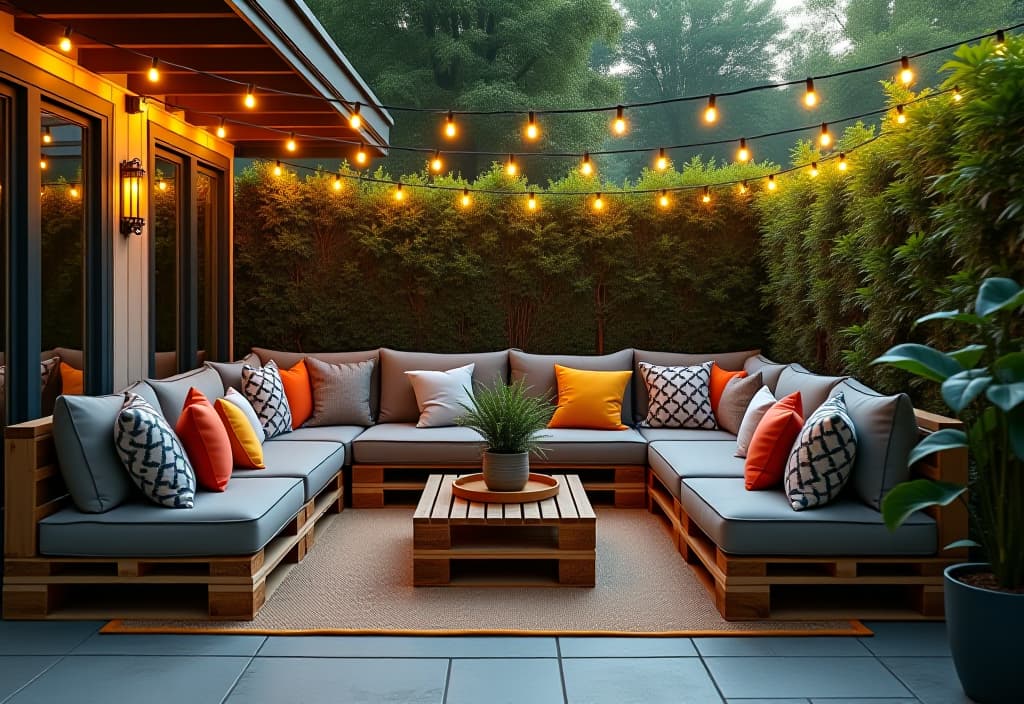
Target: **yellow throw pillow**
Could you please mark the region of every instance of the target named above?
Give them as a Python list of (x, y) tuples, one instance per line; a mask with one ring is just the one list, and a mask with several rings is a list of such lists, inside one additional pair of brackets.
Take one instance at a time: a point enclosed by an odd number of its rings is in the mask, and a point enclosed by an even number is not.
[(234, 464), (238, 467), (250, 469), (265, 469), (263, 452), (259, 439), (244, 411), (231, 402), (222, 398), (216, 400), (214, 406), (229, 436)]
[(595, 371), (574, 369), (555, 364), (555, 369), (558, 391), (558, 405), (549, 424), (548, 428), (583, 428), (609, 430), (623, 430), (628, 428), (621, 423), (623, 395), (632, 375), (632, 371)]

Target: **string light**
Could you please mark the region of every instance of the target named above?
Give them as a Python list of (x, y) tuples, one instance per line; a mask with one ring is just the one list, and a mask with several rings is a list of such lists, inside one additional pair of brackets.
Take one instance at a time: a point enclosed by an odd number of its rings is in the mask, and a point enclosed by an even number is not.
[(627, 130), (627, 123), (624, 117), (624, 107), (620, 105), (616, 109), (616, 117), (612, 125), (613, 131), (615, 134), (620, 136), (625, 134)]
[(738, 190), (741, 195), (747, 194), (749, 190), (748, 184), (746, 180), (743, 180), (739, 185)]
[(604, 206), (604, 201), (601, 193), (597, 192), (592, 203), (592, 206), (594, 210), (599, 212), (603, 210)]
[(531, 191), (528, 196), (527, 203), (527, 209), (530, 211), (536, 211), (538, 207), (538, 202), (535, 193)]
[(701, 201), (704, 204), (709, 204), (711, 201), (711, 197), (710, 190), (709, 186), (705, 185), (702, 192)]
[(745, 138), (741, 138), (736, 156), (738, 162), (744, 163), (749, 161), (751, 157), (751, 153), (749, 149)]
[(819, 175), (819, 171), (818, 167), (817, 162), (812, 162), (809, 166), (809, 174), (813, 179)]
[(73, 199), (78, 199), (80, 195), (80, 191), (76, 185), (72, 184), (69, 189), (69, 196)]
[(273, 175), (276, 177), (280, 177), (282, 174), (282, 166), (280, 161), (278, 160), (275, 164), (273, 171)]
[(848, 164), (847, 162), (845, 153), (840, 153), (838, 162), (837, 167), (840, 172), (846, 172), (848, 168)]
[(665, 171), (668, 167), (668, 159), (665, 150), (662, 146), (659, 151), (655, 164), (656, 169), (660, 171)]
[(446, 117), (446, 121), (444, 129), (444, 133), (447, 138), (452, 139), (456, 137), (458, 132), (453, 112), (449, 110)]
[(359, 147), (356, 153), (355, 158), (356, 163), (361, 166), (367, 164), (368, 160), (368, 156), (365, 147), (364, 143), (360, 142)]
[(774, 191), (777, 189), (777, 185), (774, 174), (769, 174), (767, 184), (767, 189), (770, 191)]
[(405, 194), (403, 188), (403, 183), (399, 182), (393, 194), (393, 197), (396, 202), (401, 202), (405, 199)]
[(342, 181), (340, 175), (336, 174), (335, 173), (333, 183), (333, 189), (336, 191), (341, 191), (343, 187)]
[(668, 208), (671, 203), (667, 191), (664, 189), (662, 189), (658, 200), (659, 206), (664, 209)]
[(61, 51), (65, 53), (70, 53), (73, 47), (71, 38), (72, 34), (72, 27), (69, 25), (65, 27), (63, 35), (60, 39), (58, 45)]
[(48, 167), (48, 163), (47, 159), (45, 155), (42, 155), (40, 159), (40, 169), (45, 171)]
[(290, 135), (286, 143), (286, 149), (290, 152), (295, 152), (297, 148), (294, 131)]
[(584, 153), (579, 170), (582, 175), (588, 177), (594, 174), (594, 170), (593, 165), (589, 153)]
[(514, 154), (509, 154), (508, 160), (505, 165), (505, 173), (509, 176), (516, 176), (518, 172), (518, 166), (515, 160)]
[(818, 97), (814, 85), (813, 78), (807, 77), (805, 85), (805, 92), (803, 100), (806, 107), (808, 108), (812, 108), (816, 106), (818, 101)]
[(464, 188), (460, 201), (463, 208), (468, 208), (472, 203), (472, 199), (469, 192), (468, 188)]
[(1005, 45), (1005, 31), (1002, 29), (998, 29), (995, 34), (995, 39), (997, 46), (1002, 47)]
[(223, 139), (225, 138), (227, 133), (225, 119), (221, 116), (216, 132), (217, 137)]
[(246, 94), (244, 98), (244, 103), (245, 107), (249, 109), (253, 109), (256, 107), (255, 88), (253, 84), (248, 84)]
[(904, 85), (908, 86), (914, 81), (914, 74), (910, 66), (909, 59), (907, 56), (902, 56), (900, 60), (901, 68), (899, 76), (900, 80)]
[(51, 144), (53, 139), (51, 130), (52, 129), (48, 126), (44, 128), (42, 136), (42, 144)]
[(443, 161), (438, 150), (435, 150), (434, 155), (431, 161), (431, 170), (436, 173), (440, 173), (443, 169)]
[(901, 103), (896, 106), (896, 122), (901, 125), (907, 123), (907, 117), (905, 113), (904, 107)]
[(540, 133), (539, 127), (536, 121), (535, 113), (532, 111), (529, 112), (528, 121), (525, 130), (525, 135), (527, 139), (532, 141), (537, 139), (539, 137)]
[(713, 124), (718, 119), (718, 113), (716, 103), (716, 98), (715, 94), (711, 94), (708, 98), (707, 106), (704, 112), (704, 119), (706, 123)]
[(168, 190), (167, 182), (161, 178), (157, 180), (156, 186), (159, 191), (164, 192)]
[(952, 100), (955, 102), (962, 102), (963, 97), (958, 86), (956, 84), (952, 90)]
[(361, 108), (361, 104), (358, 102), (354, 102), (352, 106), (352, 112), (349, 118), (349, 125), (351, 129), (358, 131), (362, 128), (363, 122), (360, 112)]
[(825, 148), (829, 147), (832, 143), (832, 137), (829, 131), (828, 124), (823, 122), (821, 126), (821, 131), (819, 137), (819, 143), (821, 147)]
[(159, 60), (157, 57), (153, 57), (151, 66), (147, 72), (148, 80), (154, 83), (158, 82), (160, 78), (160, 73), (158, 67)]

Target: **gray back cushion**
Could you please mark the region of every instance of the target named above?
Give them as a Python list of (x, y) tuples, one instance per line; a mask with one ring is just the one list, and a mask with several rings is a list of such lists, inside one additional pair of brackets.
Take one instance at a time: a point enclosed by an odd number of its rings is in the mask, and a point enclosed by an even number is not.
[[(530, 354), (514, 349), (509, 352), (512, 382), (523, 378), (533, 395), (551, 398), (553, 402), (557, 401), (557, 382), (554, 368), (556, 364), (575, 369), (599, 371), (633, 371), (633, 349), (626, 349), (606, 355), (544, 355)], [(632, 400), (632, 390), (635, 385), (635, 376), (626, 387), (622, 405), (621, 422), (627, 425), (633, 425)]]
[(405, 372), (418, 370), (445, 371), (470, 364), (475, 364), (473, 375), (474, 386), (492, 386), (499, 380), (506, 384), (508, 380), (509, 354), (507, 350), (494, 352), (459, 354), (442, 354), (399, 351), (383, 348), (380, 351), (380, 404), (378, 421), (382, 423), (417, 422), (420, 416), (419, 409), (413, 389)]
[(776, 397), (780, 398), (776, 392), (776, 387), (781, 373), (787, 365), (774, 362), (760, 354), (749, 358), (743, 363), (743, 369), (750, 376), (760, 371), (762, 375), (763, 382)]
[(145, 381), (137, 381), (124, 389), (122, 393), (127, 392), (131, 392), (140, 396), (156, 410), (162, 413), (159, 399), (154, 389)]
[(352, 364), (370, 360), (374, 361), (373, 372), (371, 379), (370, 407), (373, 417), (377, 418), (380, 408), (380, 366), (379, 359), (380, 353), (379, 349), (345, 352), (317, 352), (311, 353), (280, 351), (257, 347), (252, 347), (252, 353), (258, 356), (263, 365), (272, 360), (284, 369), (289, 369), (303, 359), (308, 358), (313, 358), (329, 364)]
[(843, 376), (824, 376), (815, 374), (798, 364), (793, 363), (784, 368), (780, 374), (775, 389), (775, 397), (781, 399), (799, 390), (803, 406), (802, 417), (806, 420), (829, 396), (829, 392), (838, 384), (847, 378)]
[(61, 473), (75, 506), (84, 513), (101, 513), (115, 508), (137, 493), (117, 453), (114, 438), (115, 423), (124, 401), (123, 395), (94, 396), (60, 396), (56, 401), (53, 417), (53, 436)]
[(220, 376), (225, 389), (233, 388), (241, 392), (241, 377), (242, 367), (247, 364), (252, 367), (259, 369), (262, 365), (260, 358), (254, 353), (250, 353), (241, 360), (233, 362), (226, 362), (206, 361), (204, 365), (217, 371)]
[(910, 452), (918, 440), (917, 420), (910, 399), (906, 394), (882, 395), (854, 379), (847, 379), (832, 389), (830, 396), (842, 392), (857, 436), (857, 453), (850, 483), (859, 497), (870, 506), (879, 509), (883, 497), (893, 486), (910, 478), (910, 471), (907, 462)]
[(633, 385), (634, 397), (633, 406), (634, 418), (643, 419), (647, 416), (649, 401), (649, 397), (646, 386), (639, 375), (639, 364), (642, 362), (662, 366), (692, 366), (701, 364), (707, 361), (712, 361), (724, 370), (735, 371), (742, 370), (746, 360), (758, 354), (758, 350), (700, 354), (663, 352), (634, 349), (634, 378), (637, 382)]
[(216, 399), (224, 395), (225, 388), (220, 376), (217, 371), (209, 367), (204, 366), (199, 368), (163, 379), (148, 379), (147, 383), (153, 388), (159, 401), (161, 411), (171, 427), (175, 427), (190, 388), (195, 387), (212, 403)]

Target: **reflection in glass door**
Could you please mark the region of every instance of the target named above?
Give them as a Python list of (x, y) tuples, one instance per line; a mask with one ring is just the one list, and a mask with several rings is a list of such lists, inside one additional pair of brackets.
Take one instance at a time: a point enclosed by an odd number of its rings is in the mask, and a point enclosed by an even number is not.
[(178, 255), (182, 221), (181, 192), (181, 163), (164, 156), (157, 156), (152, 180), (153, 186), (153, 287), (154, 351), (153, 374), (154, 378), (163, 378), (175, 374), (177, 370), (179, 279)]
[(216, 313), (215, 277), (213, 267), (217, 260), (218, 222), (219, 209), (217, 199), (220, 190), (219, 173), (200, 168), (197, 173), (196, 182), (197, 233), (196, 243), (197, 262), (196, 266), (197, 302), (197, 361), (201, 363), (207, 359), (215, 357), (214, 344), (216, 340), (215, 322), (217, 318)]
[[(7, 96), (0, 92), (0, 276), (7, 282), (7, 263), (8, 241), (10, 226), (10, 210), (8, 202), (10, 195), (10, 114), (11, 102)], [(5, 387), (6, 375), (7, 337), (7, 285), (0, 285), (0, 427), (6, 426), (7, 409)], [(0, 468), (4, 459), (0, 455)]]

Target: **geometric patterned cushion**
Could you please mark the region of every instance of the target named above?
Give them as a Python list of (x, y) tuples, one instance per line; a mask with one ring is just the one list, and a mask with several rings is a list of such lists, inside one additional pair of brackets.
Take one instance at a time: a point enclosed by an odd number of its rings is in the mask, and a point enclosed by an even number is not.
[(826, 504), (837, 497), (849, 478), (855, 462), (857, 441), (855, 428), (847, 410), (843, 394), (839, 393), (822, 404), (806, 421), (794, 445), (788, 460), (785, 478), (785, 488), (793, 509), (798, 511)]
[(178, 438), (159, 412), (137, 394), (127, 392), (125, 402), (118, 416), (114, 432), (117, 451), (131, 478), (148, 498), (159, 505), (172, 508), (193, 508), (196, 485), (195, 473)]
[(245, 364), (242, 369), (242, 391), (253, 407), (261, 423), (267, 440), (292, 430), (292, 415), (278, 367), (274, 361), (270, 361), (267, 365), (261, 368), (254, 368)]
[(680, 428), (713, 429), (717, 427), (710, 399), (710, 375), (713, 361), (694, 366), (662, 366), (641, 362), (638, 366), (649, 395), (649, 405), (647, 417), (639, 425), (652, 428)]

